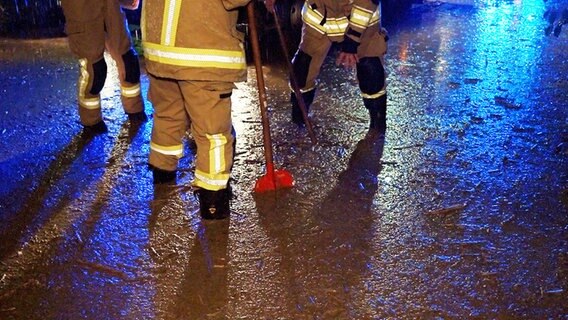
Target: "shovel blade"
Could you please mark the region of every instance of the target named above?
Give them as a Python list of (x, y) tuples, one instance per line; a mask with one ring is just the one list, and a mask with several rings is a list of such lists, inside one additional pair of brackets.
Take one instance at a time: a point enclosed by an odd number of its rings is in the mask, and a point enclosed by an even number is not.
[(290, 172), (282, 169), (277, 170), (269, 171), (265, 175), (261, 176), (257, 181), (255, 185), (254, 191), (258, 193), (265, 192), (274, 191), (278, 189), (288, 188), (292, 188), (294, 185), (294, 180)]

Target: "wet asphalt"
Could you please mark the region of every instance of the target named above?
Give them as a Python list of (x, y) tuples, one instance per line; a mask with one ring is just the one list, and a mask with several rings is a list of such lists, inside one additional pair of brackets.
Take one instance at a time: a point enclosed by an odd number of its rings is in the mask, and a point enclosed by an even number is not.
[[(110, 132), (93, 138), (82, 137), (75, 96), (78, 67), (63, 38), (35, 40), (0, 39), (0, 319), (568, 319), (568, 29), (554, 35), (549, 11), (568, 7), (561, 1), (490, 1), (472, 6), (456, 0), (454, 4), (430, 2), (413, 6), (410, 12), (387, 25), (390, 36), (386, 67), (388, 75), (388, 127), (384, 136), (369, 133), (367, 114), (360, 97), (354, 72), (334, 66), (334, 51), (324, 65), (310, 115), (317, 141), (314, 145), (306, 131), (291, 124), (286, 73), (276, 45), (264, 55), (272, 149), (277, 169), (290, 171), (295, 180), (294, 188), (261, 194), (253, 192), (255, 182), (265, 174), (265, 157), (254, 67), (250, 66), (248, 82), (238, 83), (233, 96), (237, 149), (232, 180), (234, 195), (230, 220), (202, 222), (191, 186), (195, 150), (189, 134), (175, 185), (153, 185), (147, 162), (152, 121), (137, 126), (129, 123), (120, 106), (118, 82), (109, 74), (103, 93), (103, 113)], [(141, 83), (146, 96), (149, 80), (144, 72)], [(152, 115), (152, 104), (146, 100), (146, 112)]]

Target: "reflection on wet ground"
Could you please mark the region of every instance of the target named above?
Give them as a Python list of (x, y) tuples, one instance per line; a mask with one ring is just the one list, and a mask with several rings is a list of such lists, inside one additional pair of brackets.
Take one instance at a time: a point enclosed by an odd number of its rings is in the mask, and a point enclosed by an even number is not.
[[(146, 162), (152, 122), (131, 128), (119, 105), (118, 83), (106, 82), (103, 106), (109, 134), (90, 139), (81, 138), (75, 107), (76, 66), (63, 39), (19, 41), (0, 40), (0, 172), (4, 177), (0, 190), (0, 319), (41, 319), (70, 318), (111, 319), (561, 319), (568, 317), (568, 125), (568, 34), (548, 35), (546, 13), (552, 2), (490, 1), (474, 5), (431, 3), (414, 6), (404, 21), (391, 25), (387, 60), (389, 109), (386, 136), (367, 134), (368, 121), (353, 72), (335, 67), (332, 54), (324, 66), (311, 116), (318, 143), (313, 145), (306, 131), (289, 123), (288, 87), (281, 61), (269, 60), (265, 67), (275, 164), (294, 174), (295, 188), (264, 194), (253, 194), (254, 183), (264, 172), (262, 132), (253, 68), (249, 69), (249, 82), (239, 83), (233, 95), (237, 150), (233, 175), (235, 196), (230, 221), (202, 222), (189, 182), (193, 176), (194, 146), (188, 141), (176, 185), (153, 186)], [(148, 80), (144, 75), (142, 86), (147, 93)]]

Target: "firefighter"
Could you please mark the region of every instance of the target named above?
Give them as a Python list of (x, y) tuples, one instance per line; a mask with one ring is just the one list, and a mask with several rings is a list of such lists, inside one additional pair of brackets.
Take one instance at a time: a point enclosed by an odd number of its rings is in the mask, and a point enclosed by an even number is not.
[(140, 69), (138, 56), (133, 47), (131, 38), (126, 23), (126, 19), (118, 0), (62, 0), (62, 6), (66, 21), (65, 29), (68, 39), (70, 50), (79, 58), (80, 72), (78, 83), (78, 99), (80, 120), (84, 127), (83, 132), (87, 134), (98, 134), (107, 132), (107, 128), (102, 116), (100, 92), (103, 88), (107, 75), (107, 64), (104, 58), (104, 52), (107, 51), (115, 61), (118, 69), (120, 84), (122, 105), (131, 123), (139, 123), (147, 121), (147, 117), (144, 111), (144, 103), (141, 95), (140, 80)]
[[(386, 30), (381, 27), (380, 19), (381, 15), (380, 6), (380, 0), (306, 0), (302, 10), (303, 27), (300, 45), (292, 60), (292, 67), (305, 104), (308, 110), (314, 99), (316, 91), (316, 80), (324, 60), (328, 53), (333, 43), (339, 43), (340, 51), (335, 64), (350, 68), (356, 67), (359, 86), (365, 107), (368, 109), (370, 117), (370, 129), (382, 131), (386, 130), (386, 111), (387, 107), (386, 80), (384, 66), (384, 56), (387, 50), (387, 37)], [(296, 96), (292, 92), (291, 96), (292, 114), (292, 121), (299, 125), (304, 125), (304, 120)], [(266, 8), (273, 13), (275, 0), (265, 0)]]
[(182, 141), (188, 123), (197, 148), (195, 163), (195, 175), (192, 184), (200, 204), (200, 216), (205, 219), (220, 219), (228, 217), (230, 210), (230, 197), (229, 180), (233, 161), (235, 138), (231, 117), (231, 97), (235, 82), (246, 81), (246, 62), (243, 41), (245, 36), (236, 30), (238, 12), (237, 8), (246, 4), (251, 0), (194, 0), (190, 1), (172, 0), (144, 0), (142, 6), (142, 33), (144, 54), (150, 81), (149, 98), (154, 107), (154, 124), (151, 136), (149, 162), (155, 184), (175, 182), (178, 163), (184, 152)]

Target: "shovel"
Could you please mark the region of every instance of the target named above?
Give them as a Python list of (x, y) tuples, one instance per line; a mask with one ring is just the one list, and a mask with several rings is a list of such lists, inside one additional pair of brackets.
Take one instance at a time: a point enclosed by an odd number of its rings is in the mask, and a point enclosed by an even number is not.
[(287, 68), (289, 73), (290, 83), (296, 98), (302, 114), (306, 128), (310, 137), (312, 144), (316, 144), (317, 142), (311, 123), (308, 117), (307, 110), (300, 88), (297, 82), (293, 67), (289, 59), (288, 50), (284, 34), (277, 15), (276, 10), (274, 10), (273, 15), (280, 42), (281, 48), (284, 54), (284, 57), (287, 63)]
[(247, 11), (250, 34), (250, 39), (252, 47), (252, 51), (256, 72), (263, 131), (264, 152), (266, 164), (266, 174), (260, 177), (256, 182), (254, 189), (255, 192), (267, 192), (282, 188), (291, 188), (294, 184), (294, 180), (291, 173), (283, 169), (278, 170), (274, 168), (269, 122), (267, 111), (267, 100), (259, 46), (255, 15), (254, 3), (257, 1), (250, 1), (247, 5)]

